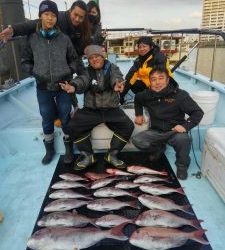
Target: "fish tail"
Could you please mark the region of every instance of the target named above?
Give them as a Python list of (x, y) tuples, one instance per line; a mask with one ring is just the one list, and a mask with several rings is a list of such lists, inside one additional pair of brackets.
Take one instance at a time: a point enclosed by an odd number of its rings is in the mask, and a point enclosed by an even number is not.
[(198, 230), (196, 231), (191, 233), (191, 237), (192, 235), (191, 239), (202, 244), (207, 245), (210, 243), (204, 239), (203, 236), (203, 234), (208, 230), (200, 229), (202, 230)]
[(127, 205), (131, 207), (136, 209), (140, 209), (140, 207), (136, 201), (130, 201), (132, 202), (128, 202)]
[(165, 171), (161, 171), (163, 172), (159, 172), (159, 175), (166, 176), (168, 176), (168, 173)]
[(196, 228), (197, 229), (201, 229), (201, 227), (200, 223), (204, 221), (202, 220), (195, 219), (190, 221), (190, 225)]
[(113, 239), (124, 240), (124, 241), (128, 239), (129, 238), (125, 235), (124, 235), (123, 231), (122, 231), (124, 227), (129, 223), (126, 222), (124, 223), (123, 223), (109, 230), (110, 234)]
[(185, 195), (185, 193), (182, 187), (179, 188), (178, 189), (177, 187), (176, 192), (181, 194), (184, 195)]
[(191, 214), (189, 215), (194, 215), (194, 213), (190, 211), (191, 205), (183, 205), (182, 207), (181, 205), (181, 210), (185, 212), (186, 213)]

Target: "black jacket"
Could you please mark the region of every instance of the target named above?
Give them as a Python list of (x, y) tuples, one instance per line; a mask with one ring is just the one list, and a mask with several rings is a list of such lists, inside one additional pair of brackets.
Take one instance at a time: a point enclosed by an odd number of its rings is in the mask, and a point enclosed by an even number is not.
[[(190, 96), (186, 91), (180, 89), (177, 83), (170, 77), (170, 82), (166, 88), (159, 92), (155, 92), (149, 89), (135, 95), (135, 115), (138, 116), (143, 115), (143, 107), (146, 107), (149, 113), (150, 117), (150, 127), (153, 129), (164, 132), (169, 131), (176, 125), (182, 125), (187, 131), (191, 129), (195, 126), (200, 122), (202, 118), (204, 113), (198, 105)], [(186, 121), (185, 114), (189, 115), (189, 117)]]
[[(58, 20), (57, 24), (61, 31), (67, 35), (68, 35), (71, 40), (73, 45), (77, 52), (79, 56), (83, 55), (83, 51), (86, 45), (87, 44), (83, 44), (82, 39), (81, 27), (76, 27), (72, 25), (69, 15), (69, 11), (60, 11), (58, 16)], [(35, 32), (36, 31), (36, 27), (39, 20), (40, 19), (35, 19), (37, 20), (32, 20), (28, 22), (21, 23), (12, 25), (13, 31), (14, 31), (13, 36), (18, 36), (29, 35)]]

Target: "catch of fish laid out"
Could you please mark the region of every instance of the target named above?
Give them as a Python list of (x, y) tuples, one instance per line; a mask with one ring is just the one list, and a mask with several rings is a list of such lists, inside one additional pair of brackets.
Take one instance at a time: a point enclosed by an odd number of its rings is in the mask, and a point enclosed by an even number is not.
[[(184, 198), (185, 194), (182, 188), (174, 186), (166, 171), (159, 171), (146, 167), (133, 165), (127, 167), (127, 171), (110, 168), (106, 169), (105, 173), (86, 172), (85, 174), (81, 174), (63, 173), (58, 175), (58, 180), (52, 184), (48, 196), (48, 200), (43, 207), (43, 214), (37, 221), (37, 229), (28, 240), (27, 245), (31, 250), (75, 250), (84, 249), (95, 245), (105, 239), (114, 239), (119, 244), (129, 244), (143, 249), (152, 250), (164, 250), (185, 245), (188, 239), (205, 245), (210, 244), (205, 240), (203, 235), (205, 231), (201, 229), (201, 224), (202, 220), (197, 220), (192, 212), (191, 207)], [(178, 201), (172, 197), (178, 197), (178, 200), (183, 200), (181, 205)], [(102, 249), (107, 249), (107, 245), (102, 245)]]

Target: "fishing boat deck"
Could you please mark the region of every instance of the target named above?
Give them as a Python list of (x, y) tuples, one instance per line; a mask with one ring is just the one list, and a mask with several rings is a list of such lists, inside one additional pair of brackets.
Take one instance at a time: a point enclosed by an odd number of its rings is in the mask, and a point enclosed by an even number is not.
[[(63, 152), (62, 137), (60, 130), (56, 129), (56, 149), (57, 153), (50, 165), (43, 166), (40, 161), (44, 153), (44, 149), (42, 144), (41, 125), (35, 95), (35, 88), (33, 84), (27, 83), (28, 80), (21, 83), (25, 87), (23, 92), (19, 86), (15, 93), (20, 97), (16, 98), (12, 95), (6, 98), (2, 96), (6, 93), (0, 93), (0, 114), (1, 112), (0, 123), (1, 128), (0, 137), (1, 144), (0, 153), (0, 211), (3, 212), (5, 219), (0, 225), (0, 250), (22, 250), (26, 249), (26, 243), (28, 238), (31, 234), (45, 195), (54, 172), (60, 156)], [(192, 159), (189, 171), (189, 178), (185, 181), (180, 182), (198, 218), (204, 220), (201, 226), (207, 230), (206, 234), (213, 250), (224, 250), (225, 240), (224, 234), (225, 230), (225, 204), (206, 178), (202, 176), (199, 180), (195, 175), (199, 170), (192, 151), (191, 156)], [(195, 128), (192, 134), (194, 138), (194, 151), (197, 161), (201, 165), (201, 150), (204, 140), (204, 136), (207, 126), (200, 126), (200, 139), (201, 137), (200, 149), (197, 141), (199, 137), (195, 134), (199, 131)], [(192, 84), (192, 79), (178, 72), (175, 77), (181, 85), (189, 90), (199, 88), (200, 85)], [(175, 158), (174, 152), (171, 148), (167, 148), (166, 155), (173, 169), (175, 170), (174, 162)], [(121, 62), (120, 66), (125, 73), (130, 65), (126, 66)], [(218, 119), (213, 126), (221, 126), (225, 124)], [(22, 100), (27, 100), (24, 106)], [(219, 105), (223, 104), (223, 100), (221, 100)], [(209, 89), (208, 85), (205, 89)]]

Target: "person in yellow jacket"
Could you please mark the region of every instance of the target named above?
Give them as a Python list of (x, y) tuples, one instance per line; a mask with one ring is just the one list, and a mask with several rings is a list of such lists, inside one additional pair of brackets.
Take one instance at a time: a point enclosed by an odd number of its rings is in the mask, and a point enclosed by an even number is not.
[(169, 67), (169, 62), (166, 56), (161, 52), (159, 47), (158, 46), (154, 44), (151, 37), (147, 36), (141, 36), (137, 42), (138, 52), (139, 55), (134, 62), (132, 67), (130, 69), (125, 78), (126, 78), (126, 82), (124, 91), (121, 95), (121, 96), (120, 100), (122, 104), (124, 102), (124, 98), (128, 91), (131, 89), (134, 94), (135, 94), (144, 90), (150, 87), (150, 80), (149, 75), (151, 71), (154, 66), (161, 66), (167, 68), (168, 71), (170, 76), (172, 77), (172, 73)]

